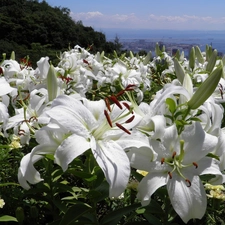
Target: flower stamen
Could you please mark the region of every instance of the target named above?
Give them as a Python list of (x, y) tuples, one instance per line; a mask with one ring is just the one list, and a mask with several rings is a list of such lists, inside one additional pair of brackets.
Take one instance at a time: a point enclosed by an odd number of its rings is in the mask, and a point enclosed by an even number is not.
[(115, 123), (118, 128), (119, 128), (128, 134), (130, 134), (132, 133), (120, 124), (119, 123)]
[(135, 117), (135, 115), (133, 115), (133, 116), (129, 118), (129, 119), (125, 121), (125, 123), (129, 123), (133, 121)]
[(188, 183), (187, 187), (191, 187), (191, 181), (188, 179), (187, 179), (184, 181)]
[(104, 114), (106, 118), (108, 123), (110, 126), (111, 128), (112, 126), (112, 122), (108, 113), (106, 110), (104, 110)]
[(172, 173), (170, 172), (168, 172), (169, 178), (172, 179)]
[(197, 170), (198, 167), (198, 164), (195, 162), (193, 162), (193, 164)]
[(109, 97), (111, 101), (112, 100), (122, 111), (122, 106), (118, 100), (117, 100), (116, 96), (113, 95)]
[(111, 113), (111, 110), (110, 103), (108, 98), (105, 98), (104, 100), (107, 108)]

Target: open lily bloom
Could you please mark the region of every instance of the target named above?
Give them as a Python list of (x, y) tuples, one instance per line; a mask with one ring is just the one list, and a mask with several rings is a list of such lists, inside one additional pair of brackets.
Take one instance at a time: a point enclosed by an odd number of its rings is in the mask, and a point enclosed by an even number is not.
[(144, 157), (139, 156), (143, 153), (139, 151), (127, 153), (131, 161), (132, 166), (137, 169), (147, 171), (148, 173), (141, 181), (138, 187), (138, 197), (141, 201), (143, 206), (148, 205), (152, 194), (159, 188), (166, 185), (173, 208), (186, 224), (191, 218), (202, 218), (205, 212), (207, 203), (204, 187), (198, 175), (208, 174), (222, 176), (218, 165), (218, 161), (206, 156), (217, 145), (218, 139), (217, 137), (207, 134), (202, 128), (200, 122), (196, 122), (191, 125), (187, 126), (180, 135), (177, 134), (177, 130), (175, 124), (165, 129), (164, 136), (157, 140), (150, 140), (150, 143), (153, 149), (158, 155), (156, 160), (152, 161), (152, 158), (148, 157), (148, 153), (144, 153)]
[[(138, 148), (142, 147), (149, 148), (149, 142), (146, 136), (138, 132), (132, 133), (131, 129), (141, 120), (141, 117), (135, 114), (129, 107), (129, 102), (117, 102), (117, 104), (110, 106), (110, 110), (106, 108), (105, 102), (103, 100), (97, 101), (90, 101), (84, 98), (82, 101), (78, 100), (72, 96), (65, 96), (63, 95), (58, 97), (53, 101), (51, 109), (46, 112), (52, 120), (52, 122), (56, 121), (66, 131), (67, 137), (60, 142), (59, 145), (52, 148), (48, 147), (52, 151), (48, 152), (44, 152), (44, 148), (41, 154), (54, 154), (55, 160), (56, 163), (61, 166), (64, 171), (68, 168), (69, 163), (75, 158), (90, 148), (98, 164), (101, 168), (110, 186), (109, 197), (118, 197), (124, 190), (128, 182), (130, 174), (130, 163), (124, 149), (133, 147)], [(33, 162), (39, 159), (37, 155), (41, 152), (41, 145), (38, 145), (32, 152), (26, 159), (22, 160), (21, 169), (23, 176), (20, 175), (23, 184), (26, 179), (26, 171), (28, 166), (33, 168)], [(29, 180), (35, 182), (29, 174)], [(37, 178), (40, 182), (40, 177)]]

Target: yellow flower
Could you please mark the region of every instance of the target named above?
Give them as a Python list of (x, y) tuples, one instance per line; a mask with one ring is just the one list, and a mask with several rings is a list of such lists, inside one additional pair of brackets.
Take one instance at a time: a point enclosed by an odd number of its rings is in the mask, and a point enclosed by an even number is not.
[(210, 198), (214, 198), (218, 199), (225, 200), (225, 189), (223, 185), (212, 185), (207, 183), (208, 184), (205, 184), (206, 191), (207, 190), (211, 190), (208, 192), (210, 193), (206, 195)]
[(12, 149), (17, 149), (22, 147), (20, 143), (20, 138), (18, 136), (14, 135), (13, 136), (12, 141), (10, 145), (9, 144), (11, 150)]
[(0, 209), (1, 207), (2, 209), (5, 204), (4, 200), (2, 199), (0, 199)]

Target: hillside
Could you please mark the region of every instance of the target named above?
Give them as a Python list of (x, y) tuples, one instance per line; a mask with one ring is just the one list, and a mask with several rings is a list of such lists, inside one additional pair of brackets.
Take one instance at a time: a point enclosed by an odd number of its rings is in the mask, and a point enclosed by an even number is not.
[(42, 55), (47, 55), (54, 59), (56, 58), (56, 53), (69, 48), (69, 46), (73, 47), (77, 44), (85, 48), (92, 45), (92, 52), (100, 51), (104, 50), (109, 53), (115, 49), (115, 44), (111, 42), (107, 42), (104, 34), (96, 31), (91, 27), (87, 27), (82, 24), (82, 21), (74, 21), (70, 16), (70, 8), (52, 7), (45, 1), (31, 0), (0, 0), (0, 54), (5, 53), (8, 55), (15, 50), (17, 59), (21, 58), (27, 55), (30, 55), (31, 61), (36, 62)]

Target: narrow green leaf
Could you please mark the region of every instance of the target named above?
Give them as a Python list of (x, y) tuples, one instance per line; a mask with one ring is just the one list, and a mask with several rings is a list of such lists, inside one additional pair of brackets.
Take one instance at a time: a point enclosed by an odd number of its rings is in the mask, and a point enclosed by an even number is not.
[(82, 203), (78, 203), (73, 206), (69, 208), (63, 217), (59, 225), (71, 225), (80, 217), (91, 210), (91, 207), (89, 205)]
[(128, 214), (133, 211), (137, 209), (137, 208), (141, 206), (140, 205), (139, 203), (137, 204), (129, 205), (129, 206), (115, 210), (116, 211), (111, 212), (104, 217), (103, 218), (100, 222), (101, 225), (113, 225), (118, 224), (118, 223), (124, 215)]
[(11, 186), (9, 185), (16, 186), (21, 186), (17, 183), (9, 182), (7, 183), (0, 183), (0, 187), (7, 186)]
[(14, 222), (18, 222), (18, 221), (15, 217), (7, 215), (2, 216), (0, 218), (0, 222), (10, 222), (10, 221)]

